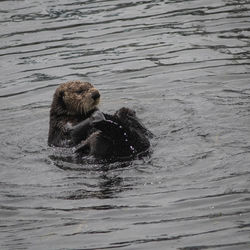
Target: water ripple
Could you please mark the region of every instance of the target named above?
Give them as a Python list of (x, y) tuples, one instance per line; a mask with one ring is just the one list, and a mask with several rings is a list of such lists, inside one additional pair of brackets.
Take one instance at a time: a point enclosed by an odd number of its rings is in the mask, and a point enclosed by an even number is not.
[[(249, 18), (250, 2), (246, 0), (211, 0), (137, 1), (127, 0), (107, 1), (103, 0), (85, 1), (46, 0), (41, 2), (1, 0), (0, 66), (1, 74), (0, 85), (1, 135), (0, 156), (1, 173), (0, 182), (0, 211), (3, 216), (0, 228), (0, 249), (7, 249), (68, 249), (233, 249), (250, 249), (249, 235), (249, 175), (250, 148), (249, 113), (250, 109), (249, 64), (250, 53), (249, 44)], [(78, 79), (92, 82), (102, 93), (101, 109), (110, 114), (123, 105), (135, 109), (138, 115), (155, 136), (151, 141), (152, 151), (150, 156), (130, 162), (109, 163), (88, 157), (79, 159), (73, 155), (71, 150), (48, 148), (47, 143), (49, 109), (54, 90), (59, 83), (73, 79)]]

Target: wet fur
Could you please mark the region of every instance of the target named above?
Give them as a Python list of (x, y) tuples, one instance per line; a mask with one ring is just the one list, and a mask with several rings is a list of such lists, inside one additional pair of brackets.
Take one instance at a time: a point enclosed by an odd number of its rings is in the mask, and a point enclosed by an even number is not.
[[(95, 100), (92, 98), (93, 94), (99, 94), (99, 91), (91, 84), (87, 82), (77, 81), (71, 81), (62, 84), (57, 88), (54, 94), (52, 103), (50, 111), (50, 121), (48, 141), (48, 145), (53, 146), (59, 146), (63, 147), (68, 146), (72, 146), (72, 141), (70, 140), (70, 136), (66, 128), (67, 123), (74, 125), (86, 119), (97, 109), (97, 105), (99, 104), (100, 98), (98, 98)], [(90, 131), (86, 131), (86, 138), (92, 132)]]
[(83, 142), (83, 147), (80, 149), (88, 149), (90, 154), (98, 158), (117, 159), (129, 159), (139, 154), (148, 152), (150, 145), (148, 138), (152, 136), (152, 133), (144, 127), (137, 117), (135, 111), (128, 108), (122, 108), (113, 115), (104, 114), (105, 118), (111, 122), (102, 122), (95, 125), (95, 126), (99, 131), (91, 135), (87, 140)]
[(113, 115), (107, 114), (103, 114), (106, 120), (98, 123), (83, 131), (83, 137), (81, 143), (77, 145), (73, 143), (71, 136), (67, 129), (67, 124), (75, 125), (88, 118), (97, 110), (97, 106), (100, 100), (100, 97), (94, 100), (93, 95), (99, 94), (98, 90), (93, 87), (90, 83), (78, 81), (71, 81), (60, 85), (56, 90), (53, 99), (50, 112), (50, 124), (48, 140), (48, 144), (51, 146), (67, 147), (76, 146), (77, 151), (81, 155), (93, 155), (97, 158), (112, 158), (121, 159), (124, 157), (132, 157), (137, 154), (148, 150), (150, 144), (148, 138), (150, 136), (150, 132), (144, 127), (136, 116), (135, 111), (127, 108), (122, 108)]

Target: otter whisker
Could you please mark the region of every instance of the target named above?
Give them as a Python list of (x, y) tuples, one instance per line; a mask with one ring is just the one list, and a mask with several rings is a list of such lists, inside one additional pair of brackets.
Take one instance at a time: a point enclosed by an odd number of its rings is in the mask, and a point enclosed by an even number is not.
[(79, 104), (77, 103), (75, 103), (75, 108), (78, 113), (79, 111)]
[(82, 102), (80, 105), (81, 109), (81, 113), (84, 114), (85, 114), (84, 105)]
[(82, 110), (81, 105), (82, 104), (78, 103), (77, 108), (80, 114), (82, 114)]
[(82, 109), (80, 101), (77, 106), (79, 106), (77, 108), (79, 113), (82, 115)]
[(84, 106), (84, 110), (85, 114), (89, 111), (88, 105), (85, 104)]

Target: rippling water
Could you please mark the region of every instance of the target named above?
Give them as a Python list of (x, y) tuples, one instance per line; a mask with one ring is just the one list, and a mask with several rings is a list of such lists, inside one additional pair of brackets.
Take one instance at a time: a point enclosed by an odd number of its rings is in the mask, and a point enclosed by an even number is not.
[[(6, 0), (0, 2), (0, 136), (0, 249), (55, 249), (59, 250), (96, 249), (250, 249), (250, 107), (250, 39), (250, 1), (246, 0), (169, 0), (149, 1), (123, 0), (105, 1), (47, 0), (43, 1), (31, 0), (16, 1)], [(47, 147), (49, 109), (53, 93), (58, 84), (73, 79), (87, 80), (93, 83), (102, 93), (102, 110), (110, 113), (123, 106), (127, 106), (136, 110), (138, 115), (155, 136), (152, 142), (153, 154), (143, 159), (125, 163), (99, 164), (89, 161), (77, 164), (70, 161), (70, 152), (60, 152)]]

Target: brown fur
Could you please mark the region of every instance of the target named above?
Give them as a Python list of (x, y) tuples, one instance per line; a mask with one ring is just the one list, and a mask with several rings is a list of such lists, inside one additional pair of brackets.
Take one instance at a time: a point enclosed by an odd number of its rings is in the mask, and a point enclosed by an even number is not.
[[(77, 81), (70, 81), (60, 85), (56, 90), (53, 99), (50, 112), (50, 122), (48, 142), (49, 146), (71, 146), (72, 142), (70, 141), (70, 137), (68, 133), (65, 124), (74, 125), (84, 120), (90, 116), (92, 112), (96, 110), (100, 100), (100, 95), (98, 90), (91, 84), (87, 82)], [(91, 131), (86, 131), (86, 139), (90, 132)]]

